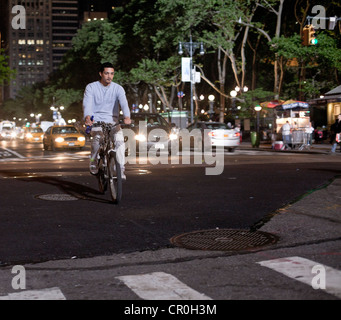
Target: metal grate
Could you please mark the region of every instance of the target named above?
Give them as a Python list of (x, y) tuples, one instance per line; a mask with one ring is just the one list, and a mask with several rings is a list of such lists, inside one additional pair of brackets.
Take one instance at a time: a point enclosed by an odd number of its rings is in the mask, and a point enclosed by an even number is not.
[(258, 231), (253, 231), (230, 229), (215, 229), (209, 230), (197, 231), (175, 236), (170, 239), (171, 243), (176, 246), (194, 250), (230, 251), (239, 251), (250, 250), (276, 243), (278, 241), (278, 237), (269, 233)]

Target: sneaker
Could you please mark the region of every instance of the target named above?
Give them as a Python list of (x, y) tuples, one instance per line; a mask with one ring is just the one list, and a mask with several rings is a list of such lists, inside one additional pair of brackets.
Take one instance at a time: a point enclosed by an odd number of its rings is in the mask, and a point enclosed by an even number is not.
[(93, 175), (97, 175), (98, 173), (98, 168), (97, 164), (95, 160), (91, 159), (90, 162), (90, 167), (89, 165), (90, 173)]
[(122, 172), (121, 175), (122, 180), (126, 181), (126, 176), (124, 172)]

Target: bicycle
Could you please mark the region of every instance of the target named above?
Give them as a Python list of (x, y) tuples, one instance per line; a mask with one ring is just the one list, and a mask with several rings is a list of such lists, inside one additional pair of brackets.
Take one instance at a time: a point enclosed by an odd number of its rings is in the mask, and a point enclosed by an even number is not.
[(116, 156), (115, 147), (115, 136), (119, 129), (119, 123), (114, 125), (107, 123), (101, 122), (94, 125), (95, 126), (101, 126), (103, 134), (103, 138), (101, 140), (99, 149), (98, 154), (98, 170), (97, 177), (98, 181), (99, 191), (104, 194), (107, 190), (109, 185), (110, 194), (112, 199), (114, 203), (119, 204), (121, 200), (122, 196), (122, 183), (121, 166)]

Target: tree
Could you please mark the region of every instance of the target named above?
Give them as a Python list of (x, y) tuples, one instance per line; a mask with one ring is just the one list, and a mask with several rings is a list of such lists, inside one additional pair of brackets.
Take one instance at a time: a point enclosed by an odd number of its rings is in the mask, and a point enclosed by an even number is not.
[(135, 81), (143, 81), (148, 84), (150, 84), (161, 101), (164, 107), (164, 111), (166, 111), (166, 108), (172, 110), (173, 108), (168, 98), (168, 95), (165, 89), (170, 87), (174, 85), (174, 71), (178, 68), (179, 64), (179, 57), (175, 57), (173, 56), (166, 60), (158, 62), (152, 59), (144, 59), (139, 63), (137, 68), (132, 69), (131, 72), (132, 79), (135, 79)]
[[(290, 37), (281, 37), (274, 40), (271, 49), (281, 58), (283, 67), (283, 73), (288, 69), (287, 75), (292, 69), (297, 76), (292, 81), (288, 81), (288, 87), (293, 89), (289, 91), (288, 98), (295, 98), (302, 100), (313, 98), (323, 90), (327, 91), (332, 86), (329, 79), (327, 83), (324, 79), (320, 83), (315, 79), (319, 74), (325, 74), (324, 78), (328, 79), (330, 74), (336, 74), (341, 71), (341, 52), (337, 45), (337, 41), (334, 37), (330, 36), (325, 32), (320, 31), (318, 36), (319, 44), (315, 46), (302, 46), (299, 34), (295, 34)], [(303, 65), (305, 70), (304, 74), (309, 76), (302, 81), (302, 74), (301, 69)]]
[(11, 70), (9, 66), (8, 65), (8, 56), (5, 55), (5, 53), (4, 49), (0, 49), (0, 85), (3, 85), (5, 81), (9, 81), (15, 78), (16, 71), (15, 70)]

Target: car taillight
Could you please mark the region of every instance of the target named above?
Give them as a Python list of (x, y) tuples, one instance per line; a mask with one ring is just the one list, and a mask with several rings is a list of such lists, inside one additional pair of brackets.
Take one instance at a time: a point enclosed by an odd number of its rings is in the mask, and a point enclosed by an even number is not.
[(209, 132), (208, 135), (212, 137), (216, 136), (215, 135), (214, 132)]
[(233, 135), (236, 137), (240, 137), (240, 132), (237, 132)]

